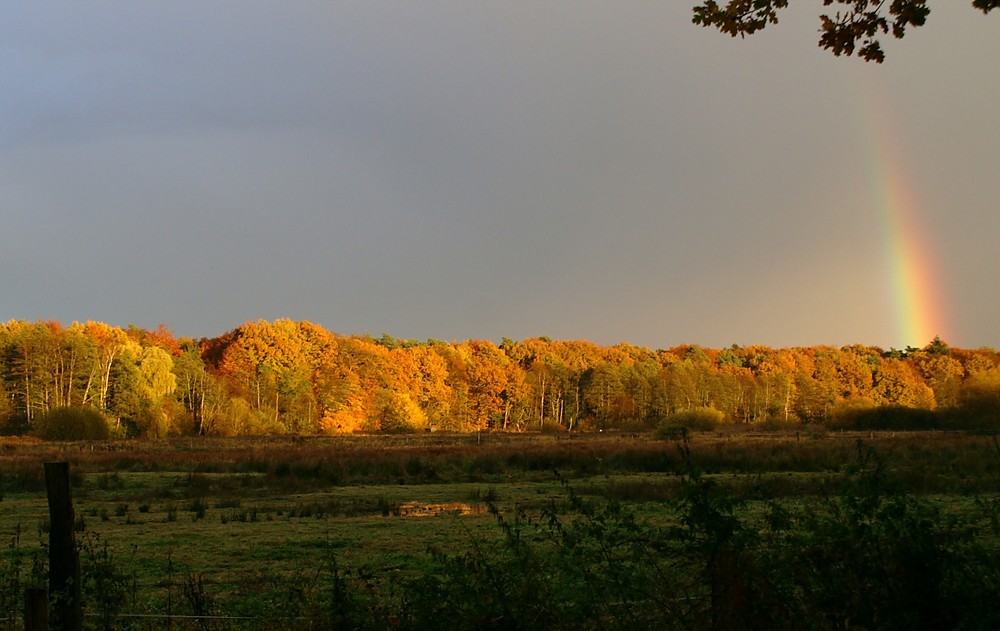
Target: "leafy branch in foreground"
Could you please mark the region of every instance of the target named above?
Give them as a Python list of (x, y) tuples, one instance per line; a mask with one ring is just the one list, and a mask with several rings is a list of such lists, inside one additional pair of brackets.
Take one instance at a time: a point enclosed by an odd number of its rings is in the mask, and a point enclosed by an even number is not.
[[(867, 61), (884, 62), (885, 56), (879, 37), (890, 33), (897, 38), (903, 38), (908, 27), (923, 27), (930, 12), (926, 0), (894, 0), (890, 3), (883, 0), (823, 0), (823, 6), (837, 5), (836, 12), (820, 14), (820, 46), (838, 56), (855, 54)], [(749, 35), (778, 22), (778, 11), (788, 7), (788, 0), (730, 0), (723, 6), (713, 0), (709, 0), (693, 8), (693, 23), (707, 27), (715, 27), (721, 32), (734, 37)], [(1000, 0), (974, 0), (971, 5), (985, 14), (1000, 6)]]

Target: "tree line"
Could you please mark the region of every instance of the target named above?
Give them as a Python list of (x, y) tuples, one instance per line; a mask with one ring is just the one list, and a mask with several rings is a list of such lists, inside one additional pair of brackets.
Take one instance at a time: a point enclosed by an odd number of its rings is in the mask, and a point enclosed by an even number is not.
[(521, 340), (444, 342), (335, 334), (307, 321), (249, 322), (214, 339), (175, 338), (168, 329), (121, 328), (98, 322), (73, 323), (10, 321), (0, 327), (0, 428), (7, 434), (33, 433), (42, 437), (121, 436), (304, 434), (356, 432), (582, 430), (624, 429), (630, 432), (699, 417), (715, 423), (890, 428), (925, 427), (1000, 428), (1000, 353), (993, 349), (959, 350), (936, 338), (923, 348), (889, 349), (868, 346), (776, 348), (738, 345), (718, 350), (689, 345), (653, 350), (626, 344), (602, 346), (586, 341), (556, 341), (543, 337)]

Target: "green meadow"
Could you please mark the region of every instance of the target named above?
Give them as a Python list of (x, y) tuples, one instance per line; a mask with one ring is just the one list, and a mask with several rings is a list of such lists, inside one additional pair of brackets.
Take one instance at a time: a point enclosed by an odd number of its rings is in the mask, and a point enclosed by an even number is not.
[[(0, 587), (7, 628), (16, 628), (21, 589), (43, 581), (48, 524), (43, 462), (69, 460), (88, 625), (99, 628), (293, 628), (486, 628), (716, 628), (808, 619), (811, 629), (853, 624), (862, 629), (914, 623), (899, 613), (910, 601), (851, 581), (909, 571), (942, 598), (976, 580), (976, 592), (986, 599), (1000, 584), (1000, 573), (978, 565), (996, 557), (1000, 449), (994, 436), (956, 433), (709, 432), (671, 441), (644, 434), (355, 436), (334, 438), (190, 439), (154, 442), (39, 443), (13, 440), (2, 445), (0, 520)], [(969, 628), (997, 620), (992, 609), (949, 614)], [(831, 576), (797, 576), (790, 560), (811, 558)], [(867, 589), (890, 611), (851, 600)]]

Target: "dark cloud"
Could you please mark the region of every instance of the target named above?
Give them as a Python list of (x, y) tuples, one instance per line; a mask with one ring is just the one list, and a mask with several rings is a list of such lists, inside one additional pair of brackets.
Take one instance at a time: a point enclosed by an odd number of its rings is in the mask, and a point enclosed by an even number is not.
[(181, 335), (214, 335), (254, 318), (307, 318), (336, 331), (453, 339), (548, 336), (665, 347), (686, 341), (718, 346), (735, 342), (780, 345), (858, 342), (900, 346), (887, 289), (883, 236), (869, 171), (862, 83), (889, 106), (914, 194), (920, 201), (949, 290), (955, 345), (1000, 345), (994, 326), (1000, 300), (986, 290), (998, 265), (995, 167), (1000, 144), (991, 109), (1000, 95), (990, 64), (998, 51), (990, 20), (964, 6), (936, 6), (929, 24), (890, 49), (889, 62), (876, 68), (816, 50), (813, 8), (795, 6), (778, 27), (742, 42), (691, 26), (686, 2), (450, 2), (277, 3), (236, 0), (219, 2), (24, 4), (6, 11), (0, 27), (0, 188), (4, 195), (0, 249), (1, 314), (10, 318), (94, 319), (151, 326), (164, 321)]

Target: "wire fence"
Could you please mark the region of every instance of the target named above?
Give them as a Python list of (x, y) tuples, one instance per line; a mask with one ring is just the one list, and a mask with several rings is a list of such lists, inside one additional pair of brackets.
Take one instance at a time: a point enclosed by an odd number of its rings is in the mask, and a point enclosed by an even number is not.
[[(84, 629), (112, 629), (124, 631), (138, 631), (172, 629), (179, 631), (195, 630), (202, 631), (261, 631), (265, 630), (310, 631), (327, 628), (322, 622), (304, 617), (268, 617), (224, 615), (158, 614), (134, 614), (124, 613), (107, 616), (95, 613), (86, 613), (84, 617)], [(25, 628), (22, 616), (0, 617), (0, 629), (7, 631), (23, 631)]]

